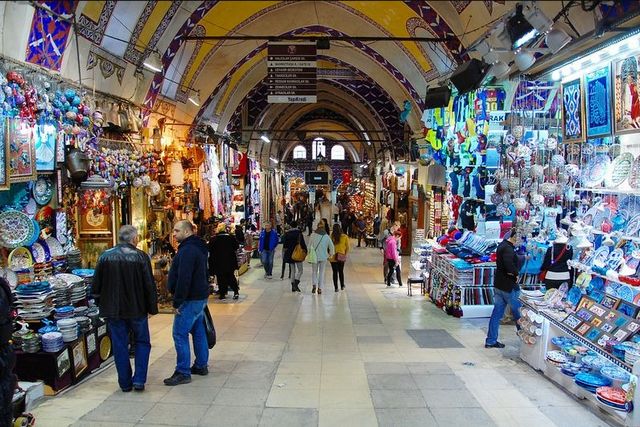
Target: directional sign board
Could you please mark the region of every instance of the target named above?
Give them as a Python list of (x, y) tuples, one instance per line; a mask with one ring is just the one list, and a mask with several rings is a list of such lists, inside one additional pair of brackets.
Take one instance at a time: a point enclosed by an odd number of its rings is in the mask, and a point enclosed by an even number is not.
[(267, 59), (268, 73), (267, 81), (268, 87), (268, 103), (317, 103), (317, 49), (315, 43), (270, 42), (268, 46), (268, 55)]

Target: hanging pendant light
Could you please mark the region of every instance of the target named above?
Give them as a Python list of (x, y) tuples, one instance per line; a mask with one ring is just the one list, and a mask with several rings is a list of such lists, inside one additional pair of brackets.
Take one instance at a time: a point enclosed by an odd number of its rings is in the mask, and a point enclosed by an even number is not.
[(526, 51), (522, 51), (517, 53), (515, 57), (515, 63), (518, 69), (523, 72), (530, 68), (536, 61), (536, 59), (533, 53)]
[(201, 103), (200, 104), (200, 100), (199, 91), (195, 91), (188, 99), (189, 101), (197, 107), (199, 107)]

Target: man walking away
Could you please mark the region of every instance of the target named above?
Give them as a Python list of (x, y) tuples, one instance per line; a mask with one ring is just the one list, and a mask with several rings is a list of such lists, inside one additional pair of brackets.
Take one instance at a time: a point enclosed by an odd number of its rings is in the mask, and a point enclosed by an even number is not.
[[(124, 393), (132, 390), (143, 391), (146, 383), (149, 358), (151, 350), (148, 315), (158, 314), (157, 301), (157, 291), (153, 276), (149, 256), (144, 252), (136, 248), (138, 241), (138, 233), (135, 227), (125, 224), (119, 231), (119, 244), (103, 253), (99, 258), (96, 266), (93, 285), (93, 292), (98, 297), (101, 316), (106, 318), (111, 336), (115, 364), (118, 375), (118, 383)], [(129, 358), (129, 335), (133, 335), (135, 372), (133, 376)]]
[(489, 327), (487, 337), (485, 341), (485, 348), (505, 348), (504, 344), (498, 341), (499, 330), (500, 322), (504, 314), (506, 306), (510, 304), (512, 315), (517, 324), (520, 314), (519, 287), (517, 283), (518, 276), (517, 257), (515, 250), (515, 245), (519, 239), (514, 228), (510, 232), (505, 235), (505, 239), (500, 243), (496, 251), (496, 270), (494, 278), (494, 306), (489, 323)]
[(267, 221), (264, 224), (264, 228), (261, 233), (259, 239), (259, 251), (261, 255), (261, 259), (265, 270), (265, 279), (272, 279), (273, 262), (275, 249), (279, 242), (278, 233), (271, 228), (271, 223)]
[(356, 222), (356, 228), (358, 243), (357, 247), (361, 247), (361, 241), (362, 239), (366, 239), (366, 224), (363, 216), (361, 215)]
[(212, 239), (209, 249), (212, 263), (219, 289), (219, 299), (224, 300), (230, 286), (234, 293), (233, 299), (238, 299), (239, 295), (239, 289), (238, 282), (235, 276), (235, 272), (238, 268), (237, 257), (237, 251), (239, 247), (238, 241), (227, 232), (225, 223), (220, 223), (216, 231), (216, 236)]
[[(208, 362), (209, 352), (203, 313), (208, 297), (207, 266), (207, 247), (203, 240), (194, 235), (194, 227), (188, 220), (182, 220), (175, 224), (173, 230), (173, 236), (179, 243), (178, 251), (172, 262), (169, 273), (168, 282), (169, 291), (173, 294), (173, 305), (175, 312), (173, 327), (173, 336), (177, 357), (176, 369), (172, 376), (164, 380), (165, 385), (172, 386), (191, 382), (191, 374), (208, 375)], [(191, 334), (195, 356), (195, 363), (190, 367), (191, 354), (189, 344), (189, 334)]]

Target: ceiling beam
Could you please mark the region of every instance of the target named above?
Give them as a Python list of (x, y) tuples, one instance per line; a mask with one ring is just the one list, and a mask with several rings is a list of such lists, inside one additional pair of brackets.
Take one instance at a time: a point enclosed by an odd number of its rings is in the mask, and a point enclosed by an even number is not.
[(184, 40), (197, 41), (231, 40), (242, 41), (253, 41), (257, 40), (278, 41), (316, 41), (320, 40), (341, 41), (363, 41), (361, 42), (386, 41), (396, 42), (398, 41), (442, 43), (453, 40), (453, 37), (414, 37), (392, 36), (333, 36), (329, 35), (325, 36), (279, 35), (281, 36), (271, 35), (215, 35), (195, 36), (186, 36)]

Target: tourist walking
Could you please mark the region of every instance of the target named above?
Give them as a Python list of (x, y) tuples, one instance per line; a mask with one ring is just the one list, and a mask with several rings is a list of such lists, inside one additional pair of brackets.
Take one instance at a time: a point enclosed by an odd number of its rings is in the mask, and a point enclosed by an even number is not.
[(325, 228), (325, 222), (320, 220), (315, 231), (311, 237), (309, 244), (309, 248), (313, 247), (316, 254), (316, 262), (312, 264), (312, 293), (316, 293), (321, 294), (324, 286), (324, 278), (327, 261), (329, 257), (335, 253), (334, 245)]
[(211, 272), (215, 275), (219, 291), (218, 295), (220, 300), (225, 299), (229, 288), (234, 292), (233, 299), (239, 299), (239, 287), (235, 272), (239, 267), (237, 260), (237, 251), (239, 248), (239, 244), (236, 238), (228, 233), (225, 223), (220, 223), (217, 228), (216, 234), (209, 243), (209, 263)]
[(362, 239), (366, 239), (366, 224), (363, 216), (361, 214), (355, 224), (356, 228), (356, 232), (358, 241), (358, 247), (361, 247), (361, 241)]
[(386, 278), (386, 283), (389, 288), (391, 285), (391, 278), (395, 272), (399, 287), (402, 287), (401, 271), (400, 264), (400, 259), (398, 247), (398, 242), (400, 237), (400, 233), (396, 231), (385, 239), (385, 248), (384, 253), (388, 268), (388, 272)]
[[(173, 236), (179, 244), (178, 250), (172, 262), (168, 278), (168, 287), (173, 297), (173, 306), (175, 310), (175, 315), (173, 325), (173, 336), (177, 359), (175, 371), (172, 376), (164, 380), (164, 385), (173, 386), (191, 382), (191, 374), (208, 375), (208, 362), (209, 352), (204, 317), (204, 310), (208, 299), (207, 262), (208, 251), (207, 246), (202, 239), (194, 235), (194, 227), (188, 220), (181, 220), (174, 225)], [(190, 367), (191, 355), (189, 340), (191, 333), (195, 359), (194, 365)]]
[(307, 205), (306, 211), (306, 215), (304, 220), (306, 225), (307, 226), (303, 228), (303, 231), (308, 228), (308, 236), (311, 236), (313, 229), (314, 214), (314, 210), (312, 209), (311, 205)]
[[(93, 278), (93, 292), (99, 302), (100, 314), (106, 319), (111, 337), (114, 359), (118, 376), (118, 383), (124, 393), (132, 390), (143, 391), (147, 378), (148, 365), (151, 348), (148, 315), (158, 314), (156, 285), (154, 280), (149, 256), (137, 248), (138, 238), (137, 229), (130, 225), (123, 225), (118, 232), (119, 244), (103, 253), (98, 259)], [(129, 336), (133, 335), (134, 345), (134, 370), (133, 374), (129, 358)]]
[(347, 255), (349, 251), (349, 238), (342, 230), (341, 226), (339, 224), (335, 223), (332, 230), (331, 239), (335, 249), (335, 254), (329, 259), (332, 268), (334, 289), (338, 293), (338, 278), (340, 282), (340, 287), (343, 291), (345, 288), (344, 273), (344, 266), (347, 259)]
[(8, 281), (0, 276), (0, 426), (13, 426), (13, 418), (12, 401), (17, 383), (17, 377), (13, 374), (13, 370), (15, 363), (15, 356), (13, 347), (11, 343), (16, 312), (13, 307), (14, 299)]
[(297, 221), (293, 220), (291, 223), (291, 228), (284, 235), (282, 240), (283, 248), (283, 262), (289, 264), (290, 271), (292, 272), (291, 277), (292, 292), (301, 292), (299, 286), (301, 277), (303, 273), (303, 260), (294, 260), (293, 256), (295, 248), (299, 244), (304, 251), (307, 252), (307, 246), (304, 239), (302, 231), (298, 227)]
[(272, 279), (273, 262), (275, 249), (279, 242), (279, 237), (277, 232), (272, 229), (272, 224), (268, 221), (265, 222), (259, 238), (259, 247), (258, 247), (265, 272), (265, 279)]
[(485, 348), (505, 348), (504, 344), (498, 341), (499, 330), (500, 322), (503, 317), (506, 307), (510, 305), (512, 314), (518, 328), (518, 321), (520, 317), (520, 309), (518, 277), (517, 257), (515, 249), (515, 245), (518, 241), (518, 237), (515, 229), (513, 229), (505, 235), (504, 239), (498, 246), (496, 253), (496, 269), (494, 277), (494, 305), (489, 324), (488, 333), (485, 342)]

